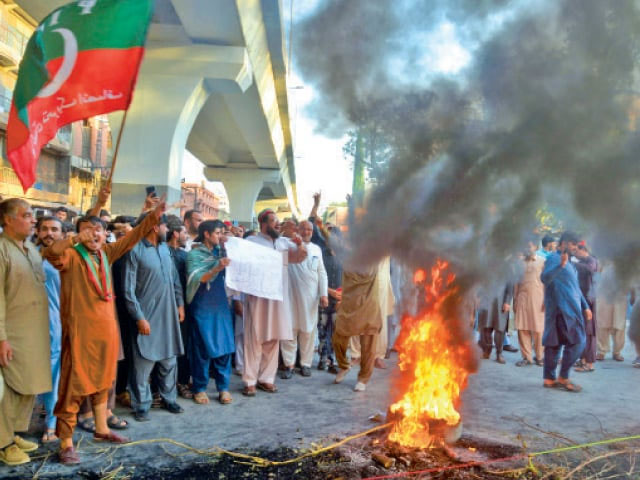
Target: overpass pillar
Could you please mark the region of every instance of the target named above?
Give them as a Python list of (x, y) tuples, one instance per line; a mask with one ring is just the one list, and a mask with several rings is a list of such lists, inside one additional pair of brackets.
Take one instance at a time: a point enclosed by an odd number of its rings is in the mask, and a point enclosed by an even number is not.
[[(168, 205), (178, 202), (181, 196), (182, 159), (187, 139), (196, 118), (209, 95), (202, 78), (191, 78), (160, 75), (140, 75), (126, 122), (113, 180), (112, 193), (112, 210), (114, 214), (139, 215), (145, 195), (145, 185), (155, 185), (159, 196), (166, 193)], [(121, 126), (122, 115), (116, 114), (110, 116), (114, 140)]]
[(271, 183), (279, 181), (281, 174), (279, 170), (261, 169), (240, 169), (208, 167), (204, 171), (205, 175), (209, 181), (221, 181), (224, 185), (229, 201), (230, 214), (231, 218), (245, 224), (252, 224), (254, 217), (254, 206), (260, 191), (266, 183)]

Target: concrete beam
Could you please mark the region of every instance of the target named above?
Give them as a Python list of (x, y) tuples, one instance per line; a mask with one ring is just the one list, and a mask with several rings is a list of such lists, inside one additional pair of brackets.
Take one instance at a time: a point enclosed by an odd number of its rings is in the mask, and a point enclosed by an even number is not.
[(221, 181), (224, 185), (229, 201), (230, 215), (232, 219), (249, 224), (253, 222), (254, 214), (254, 206), (260, 191), (266, 183), (274, 183), (280, 181), (280, 170), (221, 168), (209, 167), (204, 169), (204, 173), (209, 181)]
[(207, 84), (213, 91), (235, 93), (242, 93), (250, 87), (253, 81), (252, 72), (247, 50), (242, 47), (216, 46), (210, 45), (190, 45), (186, 46), (155, 48), (151, 48), (146, 51), (145, 56), (141, 69), (141, 74), (164, 75), (170, 75), (184, 77), (202, 77), (208, 80)]

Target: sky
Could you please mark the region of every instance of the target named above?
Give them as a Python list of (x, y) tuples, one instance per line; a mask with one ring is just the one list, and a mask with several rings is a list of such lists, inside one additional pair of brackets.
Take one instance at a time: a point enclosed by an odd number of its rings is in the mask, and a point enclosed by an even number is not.
[[(296, 57), (305, 54), (297, 49), (296, 36), (296, 28), (299, 21), (311, 13), (321, 4), (323, 0), (284, 0), (282, 4), (284, 32), (290, 66), (288, 81), (290, 119), (296, 169), (298, 201), (302, 215), (306, 215), (312, 205), (312, 195), (319, 191), (322, 195), (320, 211), (332, 202), (344, 202), (347, 194), (351, 192), (352, 176), (352, 161), (343, 155), (342, 149), (347, 137), (331, 138), (315, 131), (317, 124), (307, 108), (318, 94), (310, 84), (302, 79), (296, 70)], [(443, 73), (455, 73), (469, 62), (470, 54), (458, 43), (453, 25), (444, 21), (438, 29), (425, 35), (425, 62), (429, 61), (429, 70)], [(199, 183), (204, 180), (210, 190), (217, 194), (226, 196), (223, 185), (219, 182), (207, 182), (202, 172), (202, 164), (190, 152), (185, 151), (182, 176), (189, 182)]]

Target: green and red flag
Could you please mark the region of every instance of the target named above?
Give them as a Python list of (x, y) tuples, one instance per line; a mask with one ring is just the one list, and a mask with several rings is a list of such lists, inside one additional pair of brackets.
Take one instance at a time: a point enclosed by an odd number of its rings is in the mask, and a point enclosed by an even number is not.
[(72, 122), (113, 111), (128, 109), (144, 52), (144, 45), (153, 10), (154, 0), (78, 0), (54, 11), (43, 20), (29, 40), (20, 66), (10, 112), (7, 130), (7, 155), (25, 191), (35, 182), (37, 163), (41, 148), (55, 136), (59, 128)]

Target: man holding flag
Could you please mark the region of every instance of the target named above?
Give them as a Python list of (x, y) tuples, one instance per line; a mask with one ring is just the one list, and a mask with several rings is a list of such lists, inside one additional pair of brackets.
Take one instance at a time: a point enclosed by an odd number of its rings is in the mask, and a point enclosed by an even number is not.
[[(59, 128), (72, 122), (129, 107), (144, 49), (144, 44), (154, 5), (153, 0), (78, 0), (55, 10), (42, 21), (28, 42), (20, 67), (10, 111), (7, 132), (7, 152), (9, 160), (26, 192), (36, 180), (37, 163), (41, 148), (54, 137)], [(119, 346), (119, 337), (113, 304), (110, 265), (135, 245), (157, 222), (166, 207), (162, 201), (153, 215), (117, 243), (105, 245), (104, 225), (97, 217), (86, 218), (78, 224), (78, 235), (71, 240), (60, 241), (45, 249), (43, 256), (61, 262), (61, 311), (64, 317), (62, 340), (61, 379), (58, 403), (55, 412), (58, 417), (57, 434), (61, 441), (60, 460), (67, 464), (78, 463), (79, 459), (73, 448), (72, 436), (80, 403), (85, 396), (91, 397), (96, 419), (96, 440), (120, 443), (127, 440), (110, 432), (106, 424), (106, 394), (114, 379)], [(112, 176), (126, 116), (126, 112), (119, 134), (111, 170)], [(110, 191), (111, 176), (105, 188)]]

